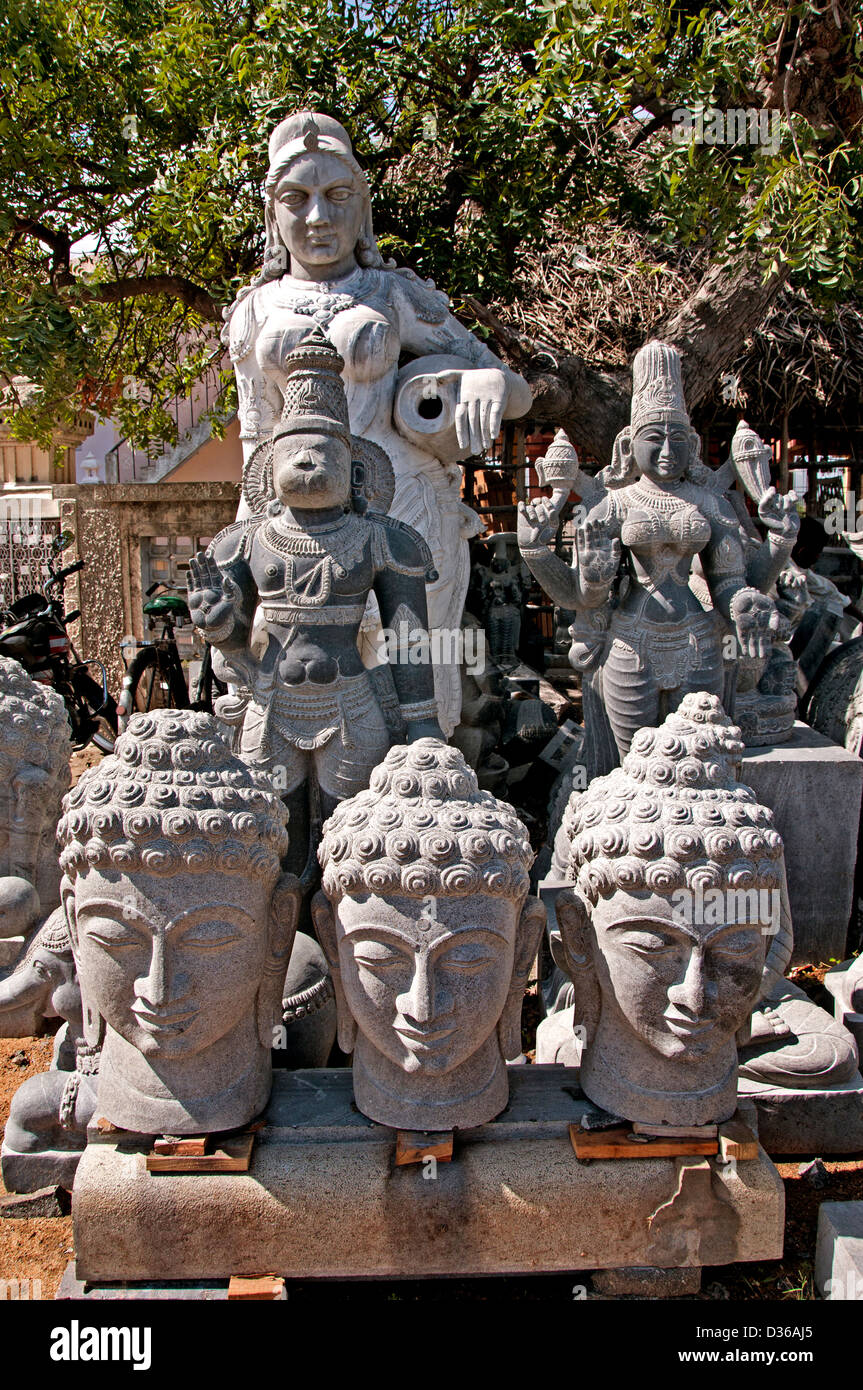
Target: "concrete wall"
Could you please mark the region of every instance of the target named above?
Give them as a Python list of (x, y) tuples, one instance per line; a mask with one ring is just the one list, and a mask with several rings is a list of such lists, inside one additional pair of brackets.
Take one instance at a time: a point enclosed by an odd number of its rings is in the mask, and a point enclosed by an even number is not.
[(80, 656), (102, 660), (108, 671), (109, 687), (116, 696), (125, 670), (119, 648), (125, 636), (144, 637), (141, 576), (141, 546), (146, 537), (180, 534), (214, 535), (235, 519), (240, 488), (232, 482), (171, 482), (156, 483), (55, 486), (53, 493), (59, 504), (61, 528), (73, 531), (76, 541), (63, 555), (65, 565), (82, 558), (87, 568), (71, 579), (66, 589), (67, 609), (82, 608), (82, 618), (69, 629)]

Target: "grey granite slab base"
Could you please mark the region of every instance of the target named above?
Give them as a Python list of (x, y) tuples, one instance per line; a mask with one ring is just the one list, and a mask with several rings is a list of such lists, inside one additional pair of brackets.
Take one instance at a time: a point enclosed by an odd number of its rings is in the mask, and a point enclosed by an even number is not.
[(55, 1295), (55, 1300), (116, 1301), (227, 1301), (228, 1285), (226, 1281), (199, 1281), (155, 1282), (133, 1285), (118, 1283), (93, 1286), (77, 1278), (74, 1261), (67, 1265)]
[(863, 761), (797, 720), (791, 739), (782, 744), (745, 750), (739, 779), (755, 791), (758, 801), (773, 809), (776, 827), (783, 837), (795, 942), (793, 964), (843, 959), (852, 905), (863, 780)]
[(863, 1080), (859, 1073), (851, 1081), (823, 1090), (798, 1090), (782, 1089), (740, 1078), (738, 1096), (754, 1102), (758, 1115), (759, 1140), (767, 1152), (773, 1155), (839, 1156), (863, 1153)]
[(418, 1278), (452, 1275), (524, 1274), (637, 1266), (667, 1269), (781, 1258), (783, 1244), (784, 1190), (778, 1172), (762, 1150), (755, 1160), (727, 1166), (701, 1158), (577, 1162), (567, 1128), (589, 1108), (567, 1072), (557, 1067), (525, 1066), (510, 1071), (511, 1102), (502, 1116), (486, 1126), (457, 1134), (453, 1162), (394, 1167), (395, 1133), (365, 1119), (352, 1107), (350, 1071), (327, 1069), (279, 1074), (248, 1175), (149, 1174), (145, 1166), (146, 1143), (92, 1142), (80, 1163), (73, 1195), (77, 1279), (91, 1283), (224, 1280), (234, 1274), (274, 1273), (290, 1278)]
[(843, 1202), (823, 1202), (819, 1208), (815, 1262), (815, 1283), (821, 1297), (831, 1301), (863, 1301), (863, 1201)]
[(9, 1193), (29, 1193), (47, 1186), (59, 1186), (68, 1190), (72, 1189), (82, 1150), (63, 1150), (32, 1153), (17, 1153), (4, 1144), (0, 1150), (3, 1182)]

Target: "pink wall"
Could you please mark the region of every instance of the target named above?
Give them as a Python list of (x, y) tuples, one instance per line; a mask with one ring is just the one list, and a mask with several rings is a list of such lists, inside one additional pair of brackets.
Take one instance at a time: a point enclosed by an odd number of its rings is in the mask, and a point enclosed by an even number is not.
[(222, 439), (211, 438), (192, 455), (166, 476), (164, 481), (177, 482), (240, 482), (242, 471), (242, 448), (239, 436), (239, 422), (236, 417), (228, 426)]

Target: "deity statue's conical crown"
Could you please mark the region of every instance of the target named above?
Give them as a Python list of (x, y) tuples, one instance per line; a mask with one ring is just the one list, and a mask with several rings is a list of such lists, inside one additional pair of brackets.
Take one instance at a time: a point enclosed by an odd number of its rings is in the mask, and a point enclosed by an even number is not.
[(311, 333), (286, 355), (282, 362), (286, 376), (282, 387), (284, 403), (281, 420), (274, 430), (273, 439), (292, 434), (321, 431), (341, 438), (349, 449), (351, 448), (347, 399), (341, 375), (345, 362), (318, 325)]
[(689, 417), (686, 409), (682, 381), (680, 355), (675, 347), (653, 339), (638, 351), (633, 364), (633, 388), (631, 410), (631, 428), (633, 432), (647, 424), (671, 422), (689, 425)]

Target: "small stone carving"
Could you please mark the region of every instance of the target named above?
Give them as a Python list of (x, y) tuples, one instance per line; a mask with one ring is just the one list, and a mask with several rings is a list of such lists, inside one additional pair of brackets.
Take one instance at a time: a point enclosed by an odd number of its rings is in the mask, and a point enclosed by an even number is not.
[[(781, 496), (770, 483), (771, 449), (744, 420), (740, 421), (733, 436), (730, 457), (722, 467), (707, 477), (707, 486), (722, 495), (737, 515), (748, 584), (775, 600), (778, 618), (771, 648), (760, 656), (745, 651), (726, 657), (725, 704), (740, 727), (746, 747), (785, 742), (792, 736), (797, 704), (795, 689), (796, 665), (788, 645), (798, 614), (799, 584), (787, 567), (801, 525), (793, 490)], [(747, 510), (741, 493), (730, 489), (736, 478), (757, 506), (759, 518), (767, 534), (764, 540)], [(710, 605), (709, 591), (697, 565), (691, 583), (701, 602)], [(725, 634), (733, 636), (733, 628), (720, 618)]]
[(315, 939), (301, 932), (296, 932), (282, 997), (282, 1019), (284, 1034), (279, 1030), (279, 1042), (273, 1062), (278, 1066), (296, 1069), (326, 1067), (336, 1039), (337, 1023), (334, 988), (323, 950)]
[(559, 894), (556, 907), (565, 965), (575, 987), (574, 1019), (585, 1039), (580, 1082), (588, 1097), (607, 1111), (648, 1125), (701, 1126), (729, 1119), (737, 1105), (737, 1034), (747, 1026), (762, 987), (767, 945), (782, 953), (787, 947), (773, 920), (784, 882), (782, 843), (769, 810), (757, 804), (752, 790), (735, 782), (735, 769), (744, 747), (715, 695), (690, 693), (659, 729), (639, 730), (621, 767), (574, 796), (569, 809), (571, 844), (569, 876), (574, 885)]
[[(418, 530), (432, 550), (437, 577), (429, 589), (429, 626), (458, 633), (469, 573), (468, 538), (482, 529), (477, 516), (460, 501), (461, 459), (486, 449), (497, 435), (503, 418), (522, 416), (532, 401), (528, 385), (453, 317), (447, 297), (412, 272), (383, 260), (373, 233), (369, 184), (354, 156), (348, 132), (333, 118), (306, 110), (282, 120), (269, 137), (269, 167), (264, 189), (266, 241), (263, 270), (226, 311), (225, 336), (237, 376), (241, 435), (247, 460), (274, 427), (283, 413), (286, 353), (319, 324), (340, 352), (353, 433), (385, 449), (396, 472), (390, 515)], [(460, 688), (457, 664), (438, 663), (434, 672), (441, 722), (448, 734), (458, 721)], [(363, 631), (370, 649), (374, 646), (375, 623), (372, 609)]]
[(27, 879), (37, 891), (43, 914), (59, 903), (59, 872), (54, 842), (62, 799), (70, 780), (71, 732), (61, 694), (33, 680), (16, 660), (0, 656), (0, 858), (0, 877), (11, 876)]
[(431, 665), (410, 661), (410, 644), (427, 629), (425, 583), (432, 559), (416, 531), (383, 515), (392, 494), (392, 472), (382, 451), (350, 436), (340, 357), (318, 330), (282, 357), (284, 414), (270, 441), (260, 446), (245, 466), (243, 488), (252, 516), (222, 531), (208, 551), (191, 561), (189, 604), (194, 621), (217, 651), (217, 672), (239, 689), (231, 717), (243, 720), (238, 749), (244, 760), (269, 773), (290, 809), (291, 841), (287, 867), (311, 880), (320, 825), (340, 800), (365, 788), (372, 771), (395, 738), (358, 649), (358, 635), (369, 591), (375, 592), (383, 621), (394, 635), (393, 663), (382, 672), (394, 687), (396, 714), (409, 739), (439, 733)]
[[(518, 533), (521, 552), (533, 574), (554, 602), (577, 613), (570, 660), (585, 673), (585, 714), (599, 714), (593, 696), (600, 698), (620, 758), (624, 757), (639, 726), (657, 726), (688, 692), (703, 690), (721, 697), (724, 683), (720, 617), (729, 624), (743, 654), (755, 660), (768, 657), (780, 622), (773, 601), (748, 582), (738, 520), (728, 503), (708, 485), (711, 474), (700, 461), (700, 442), (688, 419), (683, 394), (679, 353), (667, 344), (653, 341), (640, 350), (634, 361), (631, 424), (616, 437), (613, 460), (586, 501), (587, 519), (577, 527), (571, 568), (551, 550), (558, 519), (550, 500), (519, 504)], [(690, 586), (693, 558), (699, 554), (711, 607), (701, 604)], [(589, 741), (598, 747), (604, 737), (597, 727), (589, 730)]]
[(21, 1031), (36, 1032), (42, 1017), (66, 1020), (56, 1038), (51, 1070), (27, 1078), (14, 1094), (3, 1138), (2, 1171), (4, 1184), (9, 1192), (30, 1192), (49, 1185), (72, 1186), (77, 1162), (87, 1143), (87, 1127), (95, 1112), (100, 1054), (99, 1046), (88, 1044), (83, 1035), (82, 1005), (70, 935), (63, 907), (57, 908), (38, 932), (21, 963), (7, 980), (0, 983), (0, 1020), (20, 1018), (22, 1009), (35, 1011), (34, 1027)]
[(471, 574), (471, 591), (468, 595), (468, 606), (479, 620), (487, 636), (489, 654), (492, 661), (505, 672), (519, 665), (519, 649), (523, 610), (529, 587), (517, 554), (513, 563), (508, 551), (508, 543), (515, 540), (515, 533), (499, 533), (487, 539), (486, 545), (492, 552), (488, 563), (475, 564)]
[(133, 717), (111, 756), (86, 771), (67, 798), (60, 827), (62, 892), (81, 984), (85, 1040), (91, 1048), (102, 1043), (99, 1112), (118, 1127), (146, 1134), (200, 1134), (239, 1127), (264, 1109), (271, 1085), (271, 1051), (300, 900), (297, 879), (279, 872), (287, 841), (287, 810), (260, 774), (230, 753), (212, 716), (190, 711), (165, 710)]
[(373, 776), (370, 789), (340, 806), (325, 826), (320, 851), (324, 887), (312, 904), (315, 923), (329, 961), (336, 990), (340, 1048), (353, 1054), (354, 1093), (358, 1108), (371, 1119), (394, 1128), (444, 1131), (487, 1123), (506, 1106), (508, 1094), (506, 1062), (521, 1055), (520, 1019), (524, 989), (546, 917), (541, 903), (528, 896), (528, 872), (534, 857), (524, 827), (509, 807), (479, 787), (460, 753), (437, 740), (425, 739), (410, 746), (393, 748)]

